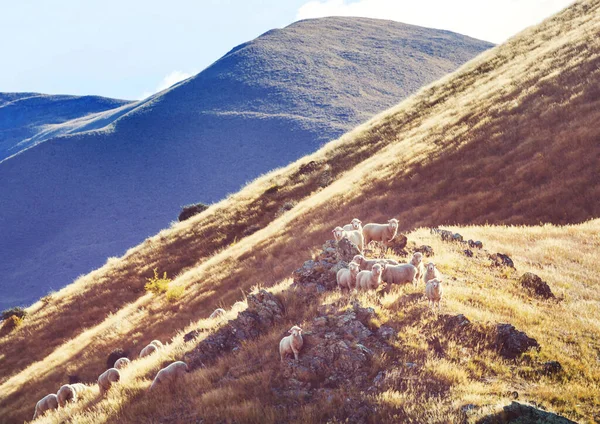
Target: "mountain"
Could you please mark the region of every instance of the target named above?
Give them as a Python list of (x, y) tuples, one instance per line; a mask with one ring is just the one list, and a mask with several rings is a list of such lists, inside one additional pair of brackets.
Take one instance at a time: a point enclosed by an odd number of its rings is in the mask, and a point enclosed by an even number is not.
[[(28, 419), (38, 399), (76, 377), (91, 386), (80, 402), (49, 415), (39, 422), (370, 422), (456, 422), (503, 419), (497, 410), (516, 398), (583, 423), (597, 421), (598, 374), (600, 287), (597, 253), (600, 246), (600, 206), (597, 180), (600, 158), (600, 92), (600, 2), (580, 1), (539, 25), (526, 30), (302, 159), (262, 176), (189, 220), (172, 225), (68, 286), (31, 306), (21, 325), (11, 331), (4, 323), (0, 337), (0, 416), (8, 423)], [(403, 248), (369, 250), (368, 256), (386, 255), (404, 262), (419, 245), (430, 246), (445, 282), (441, 313), (431, 312), (423, 298), (424, 284), (397, 287), (386, 292), (343, 295), (335, 288), (332, 269), (336, 260), (328, 242), (332, 229), (356, 217), (367, 223), (396, 217), (409, 243)], [(101, 398), (94, 383), (114, 349), (124, 349), (133, 360), (109, 395)], [(186, 359), (192, 368), (181, 384), (153, 393), (147, 391), (157, 371), (171, 361)], [(293, 324), (305, 329), (305, 342), (298, 363), (279, 360), (278, 343)], [(555, 297), (547, 300), (525, 290), (519, 277), (531, 271), (545, 281)], [(484, 243), (481, 251), (458, 242), (445, 242), (427, 228), (439, 226)], [(154, 294), (144, 286), (156, 274), (172, 279), (165, 294)], [(164, 350), (140, 361), (136, 354), (154, 338), (168, 343)], [(492, 265), (495, 253), (509, 255), (515, 267)], [(207, 318), (218, 306), (228, 311), (221, 321)]]
[(59, 124), (38, 137), (39, 144), (0, 162), (0, 181), (10, 181), (0, 187), (3, 211), (0, 217), (0, 253), (3, 258), (1, 264), (0, 307), (30, 303), (51, 290), (59, 289), (81, 274), (101, 265), (103, 258), (120, 254), (175, 219), (181, 206), (194, 202), (215, 203), (259, 175), (312, 152), (322, 145), (450, 71), (488, 48), (491, 44), (450, 32), (429, 29), (388, 21), (357, 18), (327, 18), (297, 22), (283, 29), (272, 30), (254, 40), (236, 47), (201, 73), (147, 99)]
[(38, 142), (45, 140), (57, 133), (59, 128), (66, 130), (68, 121), (79, 120), (80, 118), (95, 119), (98, 113), (123, 106), (132, 102), (95, 96), (48, 95), (36, 93), (0, 93), (0, 162), (10, 156), (15, 155)]

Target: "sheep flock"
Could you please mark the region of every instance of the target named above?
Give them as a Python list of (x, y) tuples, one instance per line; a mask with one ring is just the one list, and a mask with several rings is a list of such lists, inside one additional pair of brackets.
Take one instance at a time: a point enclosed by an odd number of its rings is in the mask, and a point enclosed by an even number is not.
[[(400, 263), (391, 259), (367, 259), (364, 255), (365, 249), (373, 240), (386, 245), (396, 237), (398, 229), (398, 219), (390, 219), (386, 224), (370, 223), (363, 226), (359, 219), (355, 218), (348, 224), (336, 227), (332, 230), (336, 243), (346, 238), (356, 246), (360, 254), (354, 256), (347, 268), (340, 269), (336, 276), (337, 284), (342, 293), (355, 293), (363, 291), (376, 291), (383, 282), (389, 285), (412, 284), (417, 288), (422, 281), (425, 287), (424, 293), (431, 307), (440, 309), (443, 291), (442, 286), (442, 277), (433, 262), (423, 264), (423, 255), (419, 252), (414, 253), (407, 263)], [(80, 383), (61, 385), (56, 394), (50, 393), (36, 403), (33, 419), (40, 417), (47, 411), (64, 407), (69, 403), (77, 402), (85, 392), (91, 390), (93, 386)], [(131, 364), (132, 360), (126, 357), (121, 357), (115, 361), (112, 367), (104, 371), (96, 380), (100, 396), (105, 397), (112, 387), (120, 383), (123, 370)], [(181, 361), (176, 361), (159, 370), (148, 390), (153, 392), (159, 385), (172, 384), (184, 377), (190, 370), (189, 365)], [(282, 338), (279, 345), (280, 360), (284, 363), (286, 356), (292, 356), (296, 362), (303, 346), (302, 329), (295, 324), (289, 331), (289, 335)], [(159, 340), (153, 340), (140, 351), (138, 360), (148, 357), (165, 347)], [(228, 311), (218, 307), (209, 317), (209, 319), (223, 318)]]

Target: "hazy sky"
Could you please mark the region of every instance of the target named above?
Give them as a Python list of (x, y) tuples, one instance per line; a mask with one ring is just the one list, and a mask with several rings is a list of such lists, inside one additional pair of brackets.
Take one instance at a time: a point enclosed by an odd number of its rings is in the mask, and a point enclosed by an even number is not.
[(58, 94), (93, 94), (126, 99), (138, 99), (167, 87), (202, 70), (235, 46), (274, 28), (285, 26), (299, 19), (336, 15), (373, 17), (450, 30), (497, 43), (501, 42), (526, 27), (534, 24), (570, 4), (572, 0), (316, 0), (173, 0), (169, 1), (145, 0), (0, 0), (0, 52), (2, 59), (0, 69), (0, 91), (30, 91)]

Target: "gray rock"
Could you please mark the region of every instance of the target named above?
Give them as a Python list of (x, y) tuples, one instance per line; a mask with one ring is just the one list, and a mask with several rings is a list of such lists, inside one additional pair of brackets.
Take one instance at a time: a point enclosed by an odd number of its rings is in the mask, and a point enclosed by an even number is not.
[(514, 359), (531, 349), (539, 349), (540, 347), (536, 340), (528, 336), (523, 332), (518, 330), (511, 324), (502, 323), (496, 325), (495, 343), (494, 341), (496, 349), (501, 356), (508, 359)]
[(547, 283), (543, 281), (540, 277), (535, 274), (527, 272), (521, 276), (519, 281), (522, 287), (526, 289), (530, 293), (535, 296), (544, 299), (550, 299), (555, 297)]

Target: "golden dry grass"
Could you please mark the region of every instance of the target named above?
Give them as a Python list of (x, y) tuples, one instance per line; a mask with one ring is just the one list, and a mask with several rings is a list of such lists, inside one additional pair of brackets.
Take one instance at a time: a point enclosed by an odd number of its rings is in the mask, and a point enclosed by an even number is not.
[[(0, 339), (0, 416), (9, 423), (29, 418), (36, 401), (64, 383), (70, 373), (92, 382), (104, 369), (107, 355), (118, 346), (137, 353), (151, 339), (167, 340), (210, 314), (216, 307), (231, 305), (256, 284), (270, 286), (283, 280), (327, 238), (332, 228), (356, 216), (367, 222), (397, 216), (404, 231), (421, 226), (451, 224), (523, 224), (580, 222), (600, 215), (598, 172), (600, 165), (600, 35), (600, 4), (595, 1), (583, 1), (468, 63), (457, 71), (299, 162), (262, 177), (196, 217), (167, 229), (127, 252), (123, 258), (110, 258), (106, 265), (54, 294), (51, 301), (34, 304), (21, 328)], [(462, 268), (465, 259), (450, 249), (442, 270), (457, 277), (446, 306), (483, 321), (508, 320), (548, 344), (550, 355), (563, 347), (548, 331), (550, 313), (544, 305), (524, 304), (523, 314), (514, 302), (529, 302), (504, 284), (515, 276), (489, 274), (476, 267), (472, 274)], [(77, 410), (79, 422), (120, 419), (135, 422), (133, 413), (159, 414), (194, 414), (174, 400), (172, 406), (151, 407), (140, 394), (150, 372), (136, 366), (122, 390), (85, 412)], [(277, 411), (245, 396), (252, 381), (263, 379), (249, 377), (243, 384), (230, 383), (193, 403), (215, 417), (260, 417), (261, 409), (276, 422)], [(597, 375), (583, 370), (594, 361), (594, 348), (582, 345), (573, 353), (574, 363), (573, 389), (549, 404), (557, 410), (578, 418), (591, 416), (590, 390), (598, 388)], [(453, 395), (497, 402), (487, 384), (477, 383), (464, 369), (431, 362), (431, 374), (452, 382)], [(586, 277), (574, 266), (575, 255), (564, 264), (549, 252), (544, 261), (524, 255), (516, 267), (527, 271), (532, 268), (551, 283), (565, 273), (573, 278)], [(379, 400), (384, 405), (402, 403), (402, 416), (431, 421), (457, 410), (450, 398), (428, 416), (418, 415), (420, 398), (391, 392)], [(155, 268), (173, 278), (172, 286), (185, 289), (181, 298), (173, 302), (145, 293), (142, 287)], [(506, 249), (518, 250), (518, 232), (544, 235), (544, 229), (519, 230), (503, 241), (500, 236), (514, 231), (512, 227), (473, 227), (465, 230)], [(582, 301), (557, 305), (591, 313), (599, 310), (595, 293), (597, 268), (592, 268), (589, 282), (575, 291)], [(486, 304), (464, 279), (473, 274), (483, 277), (486, 296), (497, 297), (499, 307)], [(217, 381), (228, 365), (224, 363), (194, 376), (198, 384)], [(555, 395), (549, 384), (525, 389), (533, 398), (548, 399)], [(249, 346), (248, 359), (259, 353), (266, 365), (272, 358), (260, 340)], [(556, 232), (596, 231), (597, 220), (579, 227), (558, 228)], [(491, 387), (507, 387), (510, 367), (505, 366)], [(217, 400), (226, 394), (236, 400), (228, 410), (219, 409)], [(299, 167), (313, 160), (318, 162), (317, 172), (301, 175)], [(306, 419), (319, 421), (320, 405), (306, 408)], [(280, 212), (283, 202), (298, 201), (292, 211)], [(323, 189), (320, 183), (326, 170), (334, 181)], [(176, 335), (172, 349), (187, 349)], [(414, 335), (423, 322), (416, 320), (408, 334)], [(416, 232), (414, 238), (430, 241), (424, 234)], [(415, 339), (415, 355), (424, 353)], [(597, 237), (588, 242), (597, 248)], [(266, 377), (274, 371), (261, 369)], [(274, 341), (273, 333), (263, 343)], [(152, 362), (153, 372), (160, 364)]]

